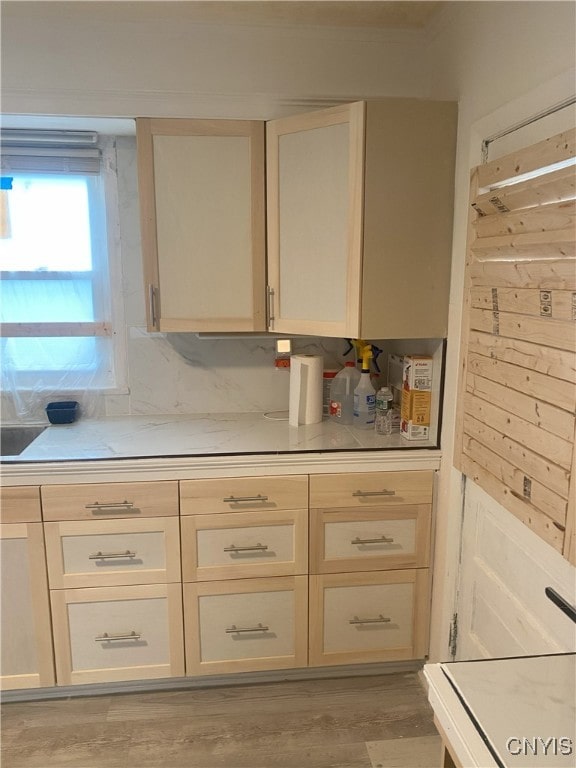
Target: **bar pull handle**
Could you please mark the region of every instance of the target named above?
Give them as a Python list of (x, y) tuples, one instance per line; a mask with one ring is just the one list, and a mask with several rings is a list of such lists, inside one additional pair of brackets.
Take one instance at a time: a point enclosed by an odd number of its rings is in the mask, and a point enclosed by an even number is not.
[(349, 625), (377, 624), (384, 623), (388, 623), (392, 620), (388, 617), (384, 617), (381, 613), (378, 617), (374, 618), (358, 618), (358, 616), (354, 616), (354, 618), (349, 620)]
[(128, 511), (138, 513), (140, 510), (134, 506), (134, 503), (126, 500), (120, 502), (115, 502), (101, 503), (97, 501), (91, 504), (86, 504), (85, 509), (91, 510), (93, 514)]
[(545, 587), (545, 595), (566, 615), (576, 624), (576, 606), (572, 605), (555, 590), (550, 587)]
[(224, 631), (228, 634), (244, 633), (261, 632), (269, 632), (269, 627), (258, 622), (258, 625), (254, 627), (247, 627), (241, 628), (234, 625)]
[(390, 543), (394, 543), (394, 538), (388, 537), (384, 535), (378, 538), (373, 538), (361, 539), (357, 536), (355, 539), (351, 540), (351, 544), (356, 545), (371, 544)]
[(268, 302), (268, 324), (269, 330), (274, 330), (274, 324), (275, 320), (274, 307), (275, 289), (270, 286), (267, 286)]
[(152, 327), (156, 329), (157, 327), (156, 297), (156, 289), (151, 283), (149, 286), (149, 298), (150, 318), (150, 322)]
[(358, 490), (352, 493), (352, 497), (364, 497), (387, 496), (395, 496), (397, 491), (391, 490), (383, 489), (380, 491), (366, 491)]
[(132, 632), (123, 634), (113, 634), (111, 635), (105, 632), (101, 635), (94, 638), (95, 642), (123, 641), (130, 640), (137, 640), (141, 639), (141, 635), (133, 630)]
[(137, 553), (127, 550), (123, 552), (116, 552), (104, 553), (100, 551), (97, 552), (88, 556), (88, 560), (114, 559), (125, 558), (135, 558)]
[(232, 495), (221, 500), (225, 503), (252, 502), (264, 502), (268, 500), (268, 496), (266, 495), (259, 494), (255, 496), (243, 496), (237, 497)]
[(241, 546), (239, 547), (232, 544), (229, 546), (224, 548), (224, 552), (232, 553), (239, 552), (260, 551), (264, 551), (268, 550), (268, 545), (264, 545), (257, 543), (256, 545), (248, 546)]

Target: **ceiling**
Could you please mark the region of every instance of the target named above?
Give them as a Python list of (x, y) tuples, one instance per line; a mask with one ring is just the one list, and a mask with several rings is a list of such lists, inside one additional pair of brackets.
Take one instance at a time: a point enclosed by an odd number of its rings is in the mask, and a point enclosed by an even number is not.
[(423, 29), (446, 3), (433, 0), (384, 0), (262, 0), (258, 2), (247, 0), (142, 0), (128, 2), (80, 0), (61, 2), (46, 1), (21, 3), (17, 0), (3, 0), (2, 15), (23, 14), (46, 15), (72, 19), (76, 18), (108, 20), (182, 19), (192, 23), (288, 26), (305, 26), (351, 28), (394, 29)]

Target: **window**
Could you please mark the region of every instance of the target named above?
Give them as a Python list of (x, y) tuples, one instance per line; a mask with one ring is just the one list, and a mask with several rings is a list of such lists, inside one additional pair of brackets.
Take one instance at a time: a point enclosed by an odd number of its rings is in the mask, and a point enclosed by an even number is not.
[[(119, 267), (115, 233), (117, 209), (114, 141), (106, 140), (95, 146), (96, 134), (58, 132), (59, 146), (53, 132), (34, 132), (33, 141), (27, 132), (18, 131), (19, 139), (3, 131), (2, 180), (0, 194), (0, 318), (1, 322), (2, 384), (6, 390), (62, 391), (117, 390), (123, 384), (123, 359), (121, 319)], [(72, 139), (92, 146), (70, 146)]]

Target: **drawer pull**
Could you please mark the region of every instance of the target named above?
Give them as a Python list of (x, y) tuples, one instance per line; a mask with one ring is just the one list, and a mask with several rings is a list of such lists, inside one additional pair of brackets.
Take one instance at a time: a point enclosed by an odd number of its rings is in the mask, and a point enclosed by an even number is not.
[(240, 628), (234, 625), (224, 631), (228, 634), (242, 633), (263, 632), (269, 632), (269, 627), (260, 623), (254, 627), (250, 627)]
[(106, 632), (101, 635), (94, 638), (95, 642), (123, 641), (130, 640), (137, 640), (141, 639), (141, 635), (133, 631), (129, 633), (110, 635)]
[(394, 543), (394, 538), (389, 537), (382, 535), (381, 537), (377, 538), (360, 539), (359, 537), (354, 538), (356, 539), (351, 540), (351, 544), (356, 545), (372, 544), (389, 543)]
[(140, 509), (134, 508), (134, 503), (126, 500), (122, 502), (101, 503), (97, 501), (92, 504), (86, 504), (84, 508), (92, 510), (93, 515), (99, 512), (118, 511), (128, 511), (139, 512)]
[(259, 494), (255, 496), (236, 497), (232, 495), (221, 500), (225, 503), (251, 502), (263, 502), (268, 501), (268, 496)]
[(124, 552), (118, 552), (104, 553), (100, 551), (94, 554), (89, 555), (88, 558), (90, 560), (109, 559), (128, 558), (135, 558), (137, 553), (127, 550)]
[(391, 621), (390, 617), (385, 617), (381, 614), (376, 618), (367, 618), (361, 619), (356, 616), (352, 619), (348, 621), (350, 625), (375, 624), (380, 623), (387, 623)]
[(263, 545), (259, 543), (251, 546), (242, 546), (238, 547), (233, 544), (229, 546), (224, 548), (223, 552), (234, 553), (239, 552), (260, 551), (264, 551), (268, 550), (268, 545)]
[(384, 489), (380, 491), (366, 491), (358, 490), (352, 493), (352, 497), (362, 497), (385, 496), (395, 496), (397, 491)]

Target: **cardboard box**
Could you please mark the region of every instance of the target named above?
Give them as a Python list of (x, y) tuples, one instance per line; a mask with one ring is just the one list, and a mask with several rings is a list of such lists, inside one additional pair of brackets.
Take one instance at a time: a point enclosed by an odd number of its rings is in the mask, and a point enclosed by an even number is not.
[(430, 426), (432, 391), (432, 373), (433, 361), (431, 356), (407, 355), (403, 359), (401, 409), (401, 419), (400, 432), (403, 437), (410, 440), (429, 439)]

